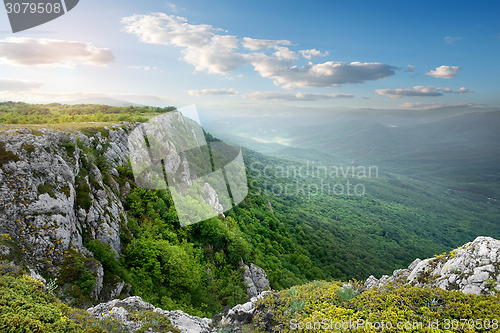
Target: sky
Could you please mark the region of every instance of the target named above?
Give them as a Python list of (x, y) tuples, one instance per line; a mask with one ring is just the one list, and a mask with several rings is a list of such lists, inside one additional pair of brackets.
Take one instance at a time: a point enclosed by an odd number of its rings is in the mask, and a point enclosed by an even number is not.
[(160, 106), (181, 106), (194, 104), (203, 109), (231, 108), (236, 113), (239, 106), (254, 106), (262, 108), (278, 105), (305, 107), (377, 108), (381, 109), (404, 108), (413, 109), (460, 105), (500, 107), (499, 81), (500, 25), (498, 18), (500, 3), (496, 1), (295, 1), (270, 0), (264, 1), (188, 0), (178, 1), (80, 0), (79, 4), (68, 13), (48, 23), (22, 32), (12, 33), (5, 8), (0, 8), (0, 101), (23, 101), (36, 103), (69, 102), (103, 98), (109, 98), (137, 104)]

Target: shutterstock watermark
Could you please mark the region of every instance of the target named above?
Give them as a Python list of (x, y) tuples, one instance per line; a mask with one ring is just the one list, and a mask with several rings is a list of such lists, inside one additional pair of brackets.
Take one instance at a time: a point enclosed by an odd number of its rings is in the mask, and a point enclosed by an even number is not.
[(298, 196), (310, 198), (316, 196), (331, 195), (364, 196), (366, 193), (366, 186), (362, 183), (362, 179), (375, 178), (379, 178), (379, 170), (377, 166), (346, 165), (323, 165), (308, 161), (301, 165), (289, 164), (291, 165), (265, 165), (259, 162), (253, 162), (250, 166), (251, 173), (257, 180), (250, 183), (250, 187), (254, 190), (257, 195), (261, 194), (283, 196)]
[(152, 118), (146, 123), (139, 126), (129, 135), (128, 144), (131, 164), (136, 184), (144, 188), (153, 189), (168, 189), (171, 193), (181, 226), (190, 225), (221, 214), (243, 201), (248, 192), (247, 178), (241, 150), (238, 146), (218, 141), (207, 143), (195, 106), (189, 106)]

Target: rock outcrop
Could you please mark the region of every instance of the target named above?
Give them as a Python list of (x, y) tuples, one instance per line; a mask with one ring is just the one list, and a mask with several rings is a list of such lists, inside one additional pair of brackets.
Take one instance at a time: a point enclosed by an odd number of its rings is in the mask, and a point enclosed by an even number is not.
[(254, 316), (255, 308), (255, 303), (259, 300), (264, 298), (269, 292), (265, 291), (253, 298), (247, 303), (237, 305), (231, 309), (227, 309), (213, 318), (215, 319), (201, 318), (187, 314), (180, 310), (168, 311), (156, 308), (151, 304), (143, 301), (140, 297), (136, 296), (129, 297), (122, 300), (116, 299), (87, 309), (87, 312), (95, 318), (99, 320), (110, 318), (121, 323), (124, 328), (129, 332), (134, 332), (142, 327), (143, 322), (136, 319), (135, 314), (144, 311), (149, 311), (160, 314), (170, 319), (171, 323), (183, 333), (205, 333), (216, 332), (221, 329), (233, 332), (241, 332), (245, 326), (251, 324)]
[(366, 280), (365, 285), (367, 289), (391, 283), (402, 284), (408, 284), (416, 286), (425, 286), (438, 287), (447, 290), (458, 290), (465, 293), (476, 294), (494, 294), (500, 291), (500, 286), (498, 282), (500, 279), (500, 241), (489, 237), (478, 237), (472, 242), (468, 243), (461, 247), (446, 254), (441, 255), (423, 260), (417, 259), (406, 269), (402, 269), (394, 271), (392, 276), (382, 276), (379, 280), (372, 276)]
[[(12, 129), (0, 131), (0, 234), (12, 239), (11, 245), (1, 247), (0, 256), (5, 259), (27, 263), (37, 271), (45, 270), (52, 274), (56, 274), (62, 261), (72, 251), (76, 251), (88, 258), (92, 258), (92, 253), (82, 246), (85, 242), (95, 239), (108, 244), (117, 254), (121, 251), (120, 230), (127, 222), (125, 211), (121, 199), (125, 197), (130, 185), (126, 182), (118, 185), (119, 173), (118, 168), (126, 163), (128, 154), (127, 133), (136, 125), (130, 124), (123, 124), (97, 129), (90, 128), (74, 133), (45, 129)], [(88, 267), (96, 277), (95, 289), (90, 293), (94, 300), (112, 299), (121, 288), (107, 288), (113, 292), (101, 296), (103, 288), (103, 269), (100, 263), (96, 260)]]
[(204, 333), (215, 332), (210, 326), (211, 319), (195, 317), (187, 314), (180, 310), (172, 311), (166, 311), (159, 308), (155, 308), (153, 305), (143, 301), (139, 296), (133, 296), (120, 300), (116, 299), (87, 309), (87, 312), (95, 318), (99, 320), (110, 318), (121, 323), (129, 332), (133, 332), (139, 329), (143, 325), (142, 321), (135, 320), (133, 314), (145, 310), (158, 313), (170, 319), (171, 323), (183, 333)]
[(243, 327), (252, 323), (255, 311), (255, 305), (257, 301), (264, 298), (271, 291), (264, 291), (257, 295), (258, 296), (253, 297), (246, 303), (237, 305), (230, 309), (226, 309), (218, 315), (214, 316), (213, 320), (215, 325), (218, 328), (229, 330), (232, 332), (238, 332), (242, 331)]
[(11, 158), (3, 160), (0, 171), (0, 230), (17, 238), (25, 247), (28, 260), (39, 259), (45, 260), (54, 257), (72, 247), (80, 249), (86, 233), (90, 233), (91, 237), (109, 243), (116, 252), (120, 252), (119, 222), (125, 213), (119, 198), (120, 188), (111, 177), (108, 184), (96, 163), (95, 156), (84, 156), (81, 147), (94, 147), (96, 152), (103, 156), (102, 164), (106, 164), (106, 170), (109, 174), (119, 176), (116, 167), (126, 162), (127, 154), (127, 136), (124, 128), (116, 126), (109, 129), (105, 137), (99, 132), (89, 136), (79, 132), (75, 134), (51, 130), (12, 129), (0, 133), (0, 143), (4, 151), (9, 152)]
[(263, 292), (269, 290), (269, 281), (266, 272), (261, 268), (252, 263), (249, 266), (241, 262), (240, 265), (244, 269), (243, 278), (244, 281), (247, 285), (247, 294), (250, 299), (257, 296)]

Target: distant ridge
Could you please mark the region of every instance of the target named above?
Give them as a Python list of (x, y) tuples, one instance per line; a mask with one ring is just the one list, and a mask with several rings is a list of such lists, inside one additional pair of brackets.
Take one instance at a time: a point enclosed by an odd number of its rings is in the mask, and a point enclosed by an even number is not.
[(144, 106), (146, 105), (137, 104), (126, 101), (119, 100), (111, 98), (102, 97), (98, 98), (86, 98), (69, 101), (67, 101), (61, 104), (69, 104), (73, 105), (80, 104), (91, 104), (104, 105), (120, 107), (135, 106)]

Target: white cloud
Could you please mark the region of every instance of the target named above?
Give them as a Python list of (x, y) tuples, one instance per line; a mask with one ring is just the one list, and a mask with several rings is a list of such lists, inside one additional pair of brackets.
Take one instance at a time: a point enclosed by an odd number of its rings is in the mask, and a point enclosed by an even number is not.
[(186, 18), (160, 13), (149, 15), (134, 15), (130, 17), (123, 18), (121, 22), (125, 24), (125, 31), (137, 35), (142, 42), (153, 44), (159, 44), (177, 46), (183, 48), (182, 52), (184, 61), (194, 66), (197, 71), (204, 71), (215, 74), (225, 74), (234, 70), (241, 64), (246, 62), (244, 56), (234, 51), (238, 47), (239, 41), (236, 37), (227, 35), (218, 35), (214, 33), (222, 30), (204, 24), (196, 25), (188, 24)]
[(220, 96), (224, 95), (231, 96), (237, 95), (239, 93), (231, 89), (204, 89), (200, 90), (189, 90), (188, 93), (193, 96), (197, 96), (198, 97), (206, 95), (216, 95)]
[(456, 77), (457, 72), (462, 69), (463, 68), (461, 68), (457, 66), (446, 66), (444, 65), (437, 68), (426, 73), (426, 75), (438, 78), (450, 79)]
[(273, 40), (255, 39), (248, 37), (244, 37), (242, 41), (242, 43), (243, 47), (249, 50), (254, 51), (259, 51), (259, 50), (275, 48), (279, 46), (287, 46), (291, 45), (291, 42), (287, 40)]
[(314, 101), (324, 99), (347, 99), (355, 97), (350, 94), (331, 94), (309, 93), (304, 93), (300, 92), (296, 93), (275, 91), (257, 91), (244, 94), (232, 89), (203, 89), (201, 90), (189, 90), (188, 92), (190, 95), (199, 97), (208, 95), (219, 96), (236, 96), (236, 95), (256, 100), (264, 100), (287, 101)]
[(281, 46), (277, 46), (276, 49), (277, 51), (272, 54), (278, 59), (287, 60), (291, 60), (296, 59), (298, 58), (297, 54), (289, 49), (289, 48)]
[(353, 98), (353, 95), (347, 94), (330, 94), (308, 93), (304, 93), (300, 92), (296, 93), (278, 92), (267, 91), (267, 92), (256, 91), (251, 93), (245, 94), (244, 97), (260, 100), (290, 101), (314, 101), (324, 99), (346, 99)]
[(211, 38), (210, 42), (205, 45), (197, 47), (187, 47), (182, 52), (184, 55), (183, 60), (194, 66), (197, 71), (205, 71), (212, 74), (226, 74), (233, 71), (242, 64), (246, 63), (245, 57), (241, 54), (233, 51), (238, 47), (238, 41), (236, 37), (232, 36), (225, 36), (215, 35)]
[(318, 50), (314, 49), (310, 49), (306, 50), (300, 50), (299, 53), (305, 58), (309, 60), (316, 57), (322, 57), (330, 55), (328, 51), (322, 52)]
[(453, 45), (458, 41), (462, 39), (462, 37), (455, 37), (449, 36), (445, 36), (444, 39), (445, 44), (449, 45)]
[(166, 2), (166, 6), (170, 8), (171, 11), (172, 9), (172, 12), (177, 13), (178, 9), (177, 11), (177, 5), (173, 3), (169, 2)]
[(455, 92), (455, 93), (460, 94), (472, 94), (473, 92), (468, 89), (464, 87), (462, 87), (456, 91)]
[(89, 43), (41, 38), (10, 37), (0, 41), (0, 63), (22, 66), (59, 66), (72, 67), (77, 64), (92, 65), (106, 65), (114, 60), (114, 56), (109, 49), (97, 48)]
[(275, 83), (287, 89), (299, 87), (331, 87), (346, 83), (361, 83), (368, 80), (376, 80), (385, 78), (394, 74), (395, 67), (379, 63), (362, 63), (358, 62), (346, 63), (329, 61), (324, 63), (316, 64), (309, 63), (301, 67), (295, 66), (293, 63), (270, 57), (263, 54), (256, 54), (252, 60), (252, 64), (257, 72), (263, 77), (273, 79)]
[(429, 109), (445, 107), (453, 107), (462, 106), (471, 107), (484, 106), (483, 104), (471, 103), (438, 103), (432, 102), (430, 103), (407, 103), (399, 104), (398, 107), (405, 108), (414, 108)]
[(127, 66), (128, 69), (142, 70), (147, 71), (153, 70), (153, 71), (157, 70), (157, 67), (153, 66)]
[(463, 87), (456, 91), (449, 88), (436, 87), (430, 86), (416, 86), (410, 89), (378, 89), (374, 91), (380, 95), (387, 96), (391, 98), (412, 97), (432, 97), (441, 96), (445, 93), (456, 93), (460, 94), (469, 93), (473, 93), (464, 87)]
[[(187, 22), (186, 18), (160, 13), (148, 15), (135, 15), (121, 19), (126, 32), (137, 35), (141, 41), (147, 43), (177, 46), (182, 48), (183, 60), (194, 66), (196, 71), (204, 71), (208, 73), (226, 75), (234, 71), (241, 65), (251, 64), (262, 77), (272, 79), (276, 84), (281, 85), (285, 88), (302, 87), (331, 87), (346, 83), (361, 83), (368, 80), (378, 80), (395, 74), (396, 67), (378, 63), (362, 63), (358, 62), (346, 63), (330, 61), (318, 64), (309, 64), (300, 67), (292, 61), (298, 58), (298, 54), (287, 47), (292, 43), (286, 40), (273, 40), (255, 39), (248, 37), (241, 38), (222, 34), (221, 30), (205, 24), (194, 25)], [(301, 54), (305, 57), (328, 54), (313, 50), (302, 50)]]
[(40, 88), (43, 84), (44, 83), (32, 81), (17, 80), (11, 79), (0, 78), (0, 92), (9, 92), (13, 93), (29, 91)]
[(414, 72), (416, 68), (415, 66), (411, 65), (407, 65), (407, 67), (405, 71), (408, 72)]
[(137, 35), (142, 42), (153, 44), (171, 45), (185, 47), (200, 47), (209, 43), (214, 33), (219, 30), (209, 25), (194, 25), (187, 23), (185, 18), (172, 15), (167, 15), (163, 13), (157, 13), (150, 15), (135, 15), (123, 18), (122, 22), (125, 26), (124, 31)]

